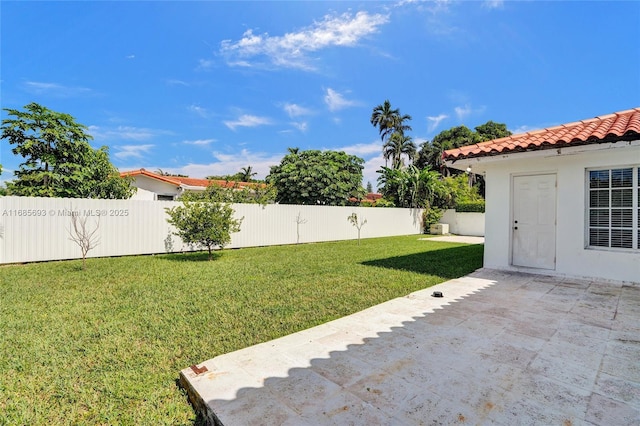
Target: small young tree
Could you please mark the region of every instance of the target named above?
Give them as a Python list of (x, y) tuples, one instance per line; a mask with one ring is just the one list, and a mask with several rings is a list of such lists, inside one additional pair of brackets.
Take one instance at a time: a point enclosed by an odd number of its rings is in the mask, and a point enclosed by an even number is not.
[(358, 245), (360, 245), (360, 240), (361, 228), (367, 223), (366, 219), (359, 221), (357, 214), (354, 212), (347, 218), (350, 223), (357, 228), (358, 232)]
[(87, 223), (89, 218), (88, 216), (82, 217), (82, 218), (75, 214), (71, 214), (71, 227), (68, 231), (71, 240), (75, 242), (80, 247), (82, 255), (82, 270), (86, 269), (86, 256), (88, 252), (99, 244), (99, 237), (97, 233), (99, 229), (99, 217), (95, 224), (95, 228), (91, 230)]
[(172, 253), (174, 247), (172, 235), (173, 235), (170, 229), (169, 228), (167, 236), (164, 240), (164, 244), (166, 253)]
[(233, 219), (234, 210), (228, 204), (209, 202), (185, 201), (183, 205), (165, 209), (169, 215), (168, 222), (178, 230), (174, 234), (180, 237), (183, 242), (206, 248), (209, 254), (209, 260), (212, 260), (212, 251), (214, 247), (222, 248), (230, 242), (232, 232), (239, 232), (242, 219)]
[(305, 219), (301, 218), (301, 213), (299, 212), (295, 219), (296, 225), (297, 236), (297, 240), (296, 244), (299, 244), (300, 236), (300, 226), (301, 224), (305, 224), (307, 223), (307, 219)]

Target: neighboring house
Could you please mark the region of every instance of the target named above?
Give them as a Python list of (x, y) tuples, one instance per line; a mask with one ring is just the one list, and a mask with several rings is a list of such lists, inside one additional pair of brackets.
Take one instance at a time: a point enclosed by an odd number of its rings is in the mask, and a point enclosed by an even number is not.
[(489, 268), (640, 283), (640, 107), (630, 110), (445, 151), (442, 156), (447, 166), (484, 175), (486, 182), (486, 204), (484, 266)]
[(139, 188), (131, 199), (136, 200), (150, 200), (169, 201), (178, 199), (185, 191), (204, 191), (210, 185), (215, 185), (228, 188), (240, 188), (251, 187), (257, 184), (252, 183), (202, 179), (184, 177), (160, 175), (143, 169), (133, 171), (121, 172), (120, 176), (132, 176), (133, 180), (132, 185)]
[(360, 199), (353, 197), (349, 198), (349, 201), (353, 203), (360, 203), (361, 205), (374, 206), (377, 201), (383, 197), (382, 194), (378, 193), (368, 193), (364, 196), (365, 197)]

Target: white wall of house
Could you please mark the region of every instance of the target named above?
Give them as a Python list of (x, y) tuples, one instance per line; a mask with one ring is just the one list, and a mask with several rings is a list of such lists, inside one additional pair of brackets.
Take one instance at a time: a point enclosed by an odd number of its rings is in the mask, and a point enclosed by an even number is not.
[(155, 179), (142, 175), (135, 175), (132, 185), (139, 188), (131, 199), (136, 200), (155, 200), (158, 195), (170, 195), (176, 197), (181, 193), (180, 188), (173, 184)]
[(512, 266), (512, 237), (513, 229), (512, 204), (514, 176), (533, 175), (551, 173), (557, 176), (556, 208), (556, 234), (555, 243), (556, 261), (554, 270), (534, 269), (528, 271), (555, 275), (578, 277), (590, 277), (617, 281), (640, 282), (640, 250), (632, 250), (587, 248), (587, 169), (602, 167), (611, 168), (640, 165), (640, 141), (635, 141), (567, 148), (513, 154), (462, 161), (455, 166), (466, 168), (470, 164), (476, 173), (484, 172), (486, 181), (486, 209), (484, 266), (488, 268), (525, 271), (529, 269)]
[(137, 188), (135, 193), (134, 194), (131, 198), (132, 200), (151, 201), (157, 200), (156, 199), (156, 193), (142, 188), (139, 188), (135, 187)]

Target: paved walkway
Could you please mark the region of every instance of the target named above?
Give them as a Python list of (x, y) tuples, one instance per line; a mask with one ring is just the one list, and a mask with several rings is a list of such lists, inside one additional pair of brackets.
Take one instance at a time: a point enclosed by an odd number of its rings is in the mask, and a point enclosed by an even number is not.
[[(181, 381), (189, 392), (193, 403), (213, 423), (229, 425), (370, 425), (473, 424), (524, 425), (640, 425), (640, 285), (610, 284), (481, 270), (466, 277), (450, 281), (295, 334), (211, 359), (181, 372)], [(443, 291), (444, 298), (432, 298), (433, 291)]]
[(460, 243), (475, 244), (484, 244), (484, 237), (469, 236), (447, 235), (442, 236), (425, 238), (420, 238), (423, 240), (435, 241), (450, 242)]

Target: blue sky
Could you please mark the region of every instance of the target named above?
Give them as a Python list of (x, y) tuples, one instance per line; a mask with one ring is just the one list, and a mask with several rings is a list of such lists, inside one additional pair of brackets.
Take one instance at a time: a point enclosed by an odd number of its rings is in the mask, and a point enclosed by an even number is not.
[[(397, 2), (201, 2), (119, 1), (56, 2), (1, 1), (1, 45), (0, 106), (20, 109), (31, 101), (71, 115), (88, 127), (95, 147), (109, 145), (112, 162), (122, 171), (140, 168), (176, 172), (195, 177), (233, 173), (250, 164), (262, 179), (290, 148), (343, 150), (366, 159), (364, 183), (377, 180), (375, 171), (383, 164), (379, 134), (369, 121), (373, 107), (387, 99), (404, 114), (413, 115), (411, 135), (417, 144), (433, 138), (440, 131), (462, 124), (472, 128), (489, 120), (505, 123), (515, 133), (588, 118), (640, 106), (640, 2), (401, 1)], [(11, 179), (22, 158), (13, 155), (7, 141), (0, 142), (1, 180)]]

